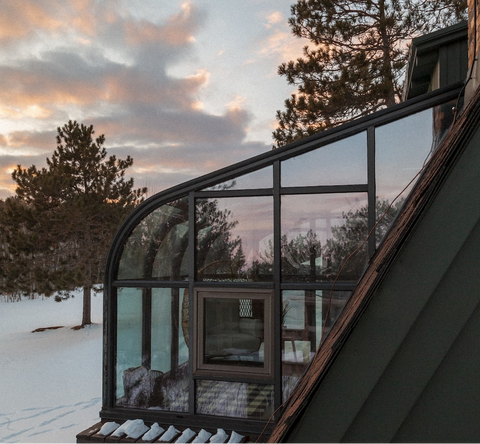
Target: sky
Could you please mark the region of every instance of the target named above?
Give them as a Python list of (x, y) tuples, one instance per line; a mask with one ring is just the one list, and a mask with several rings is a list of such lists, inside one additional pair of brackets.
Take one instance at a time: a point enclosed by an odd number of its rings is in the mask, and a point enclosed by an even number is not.
[(14, 194), (15, 184), (10, 174), (17, 165), (43, 167), (55, 149), (57, 128), (72, 120), (94, 126), (96, 135), (105, 134), (107, 152), (121, 158), (131, 155), (135, 162), (126, 174), (134, 178), (136, 187), (148, 186), (150, 195), (185, 181), (269, 150), (273, 146), (272, 132), (276, 127), (276, 111), (284, 108), (284, 102), (295, 89), (277, 74), (278, 65), (301, 56), (302, 48), (307, 42), (293, 36), (287, 22), (293, 0), (47, 0), (2, 0), (0, 24), (0, 199)]

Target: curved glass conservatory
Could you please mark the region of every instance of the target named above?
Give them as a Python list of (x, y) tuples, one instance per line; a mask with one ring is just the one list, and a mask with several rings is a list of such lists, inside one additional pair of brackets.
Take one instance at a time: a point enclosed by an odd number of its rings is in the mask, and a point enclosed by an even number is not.
[(108, 261), (105, 288), (105, 357), (103, 419), (118, 420), (141, 418), (147, 421), (188, 426), (221, 427), (258, 433), (275, 422), (275, 413), (290, 394), (341, 311), (401, 205), (400, 197), (386, 216), (381, 218), (388, 206), (420, 170), (452, 123), (452, 107), (459, 90), (450, 88), (402, 104), (280, 149), (275, 150), (157, 194), (135, 209), (116, 236)]

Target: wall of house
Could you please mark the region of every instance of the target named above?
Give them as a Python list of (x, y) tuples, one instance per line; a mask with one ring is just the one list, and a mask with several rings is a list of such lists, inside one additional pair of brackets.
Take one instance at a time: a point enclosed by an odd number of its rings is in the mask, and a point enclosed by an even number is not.
[[(478, 43), (480, 35), (480, 20), (478, 19), (480, 12), (478, 6), (478, 0), (468, 0), (468, 12), (469, 10), (468, 19), (468, 23), (469, 31), (468, 29), (469, 38), (468, 42), (469, 48), (469, 52), (468, 56), (469, 66), (471, 66), (473, 62), (476, 55), (475, 50), (475, 44), (474, 39), (476, 38)], [(477, 16), (476, 27), (476, 33), (475, 30), (475, 12)], [(477, 8), (475, 8), (475, 3), (477, 3)], [(477, 43), (477, 53), (479, 48)]]
[(440, 67), (440, 71), (438, 77), (438, 85), (434, 85), (434, 76), (432, 76), (432, 90), (450, 85), (460, 81), (464, 81), (467, 75), (467, 45), (465, 40), (458, 40), (442, 46), (438, 50), (438, 64)]
[(480, 66), (477, 60), (480, 49), (480, 6), (478, 0), (468, 0), (468, 53), (469, 81), (466, 88), (465, 93), (466, 102), (468, 102), (474, 94), (480, 83)]
[(478, 127), (464, 152), (426, 210), (357, 324), (318, 388), (305, 412), (287, 437), (288, 442), (383, 442), (430, 441), (439, 442), (480, 441), (480, 219), (480, 131)]

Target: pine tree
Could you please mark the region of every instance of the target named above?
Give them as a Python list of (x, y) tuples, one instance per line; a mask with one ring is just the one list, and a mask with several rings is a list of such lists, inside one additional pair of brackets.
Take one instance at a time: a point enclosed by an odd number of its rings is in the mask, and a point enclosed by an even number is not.
[(392, 105), (401, 100), (401, 91), (408, 52), (407, 42), (413, 37), (456, 22), (466, 16), (466, 0), (318, 0), (299, 0), (291, 8), (292, 16), (289, 23), (295, 36), (307, 39), (310, 43), (304, 47), (302, 58), (279, 65), (278, 73), (286, 78), (289, 83), (297, 87), (298, 91), (285, 101), (285, 111), (277, 111), (278, 128), (272, 133), (276, 144), (280, 146), (373, 112), (381, 108)]
[(41, 235), (41, 230), (42, 221), (48, 219), (37, 212), (33, 206), (16, 197), (11, 197), (4, 201), (0, 209), (0, 241), (2, 246), (0, 258), (1, 279), (0, 284), (0, 292), (15, 297), (26, 295), (31, 297), (35, 294), (51, 294), (48, 281), (44, 279), (37, 283), (37, 277), (43, 274), (42, 270), (53, 268), (49, 265), (53, 259), (50, 249), (48, 237)]
[[(105, 141), (104, 134), (94, 139), (94, 126), (87, 126), (70, 121), (58, 130), (57, 148), (47, 162), (47, 168), (37, 169), (34, 165), (26, 169), (19, 165), (11, 175), (17, 184), (16, 195), (5, 202), (6, 209), (0, 222), (3, 226), (19, 226), (22, 230), (16, 235), (12, 232), (6, 243), (10, 253), (8, 263), (18, 272), (12, 275), (17, 282), (10, 282), (11, 289), (16, 286), (24, 293), (33, 287), (37, 293), (48, 295), (60, 291), (67, 297), (75, 288), (83, 287), (83, 307), (82, 326), (91, 324), (91, 295), (94, 285), (102, 282), (106, 258), (111, 241), (120, 224), (128, 213), (143, 199), (146, 189), (134, 189), (133, 179), (126, 180), (125, 172), (134, 162), (129, 155), (125, 160), (117, 159), (114, 155), (107, 157), (107, 152), (103, 145)], [(18, 274), (19, 265), (28, 262), (24, 274)]]

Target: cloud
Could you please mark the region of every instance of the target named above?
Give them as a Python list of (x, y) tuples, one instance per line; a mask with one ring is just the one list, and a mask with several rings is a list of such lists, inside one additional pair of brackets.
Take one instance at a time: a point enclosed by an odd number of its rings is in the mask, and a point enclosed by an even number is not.
[(45, 166), (45, 157), (50, 157), (56, 147), (56, 129), (70, 119), (94, 126), (97, 135), (105, 134), (107, 151), (123, 158), (130, 154), (135, 160), (130, 173), (135, 177), (137, 186), (148, 185), (157, 191), (259, 153), (271, 148), (262, 143), (249, 143), (245, 141), (253, 115), (247, 110), (247, 102), (240, 96), (230, 103), (222, 114), (213, 114), (206, 111), (199, 99), (201, 90), (210, 83), (210, 72), (204, 69), (177, 78), (169, 74), (169, 69), (181, 60), (188, 60), (195, 51), (193, 41), (207, 19), (206, 13), (189, 2), (163, 20), (139, 19), (114, 0), (102, 2), (77, 0), (48, 1), (36, 0), (21, 2), (6, 0), (2, 5), (2, 17), (0, 21), (0, 42), (5, 42), (9, 49), (0, 49), (0, 77), (2, 81), (0, 92), (0, 118), (13, 124), (0, 127), (0, 198), (13, 191), (14, 185), (9, 175), (16, 164)]
[(284, 18), (282, 13), (278, 11), (274, 11), (267, 16), (267, 22), (265, 26), (269, 29), (270, 28), (274, 25), (284, 22)]
[(11, 176), (12, 172), (16, 168), (18, 164), (22, 164), (22, 167), (28, 167), (32, 165), (35, 165), (40, 168), (46, 165), (45, 161), (46, 157), (45, 155), (31, 155), (19, 157), (14, 150), (11, 150), (11, 154), (4, 154), (2, 150), (0, 150), (0, 199), (4, 199), (9, 196), (13, 195), (15, 191), (16, 185)]
[(0, 17), (0, 43), (7, 44), (23, 39), (33, 39), (38, 38), (39, 34), (64, 34), (74, 32), (90, 35), (95, 35), (98, 25), (105, 17), (107, 3), (113, 3), (110, 1), (100, 2), (104, 5), (99, 5), (92, 0), (73, 0), (69, 1), (59, 0), (22, 0), (21, 4), (15, 0), (2, 0), (2, 13)]
[(227, 110), (223, 115), (218, 116), (191, 109), (170, 109), (148, 104), (130, 104), (128, 108), (108, 116), (92, 120), (94, 126), (115, 144), (124, 143), (136, 146), (146, 145), (150, 143), (165, 144), (186, 144), (195, 143), (202, 144), (207, 143), (216, 144), (236, 142), (240, 144), (245, 137), (250, 117), (249, 113), (242, 109)]
[(195, 41), (194, 34), (198, 27), (198, 23), (195, 19), (195, 14), (196, 10), (190, 2), (185, 2), (182, 6), (180, 12), (170, 17), (165, 25), (160, 26), (146, 20), (134, 21), (129, 21), (125, 22), (125, 43), (128, 45), (142, 45), (162, 42), (172, 46), (182, 46)]
[[(131, 156), (134, 160), (134, 164), (127, 172), (127, 177), (134, 177), (136, 187), (147, 186), (151, 188), (150, 193), (161, 191), (167, 188), (253, 156), (261, 152), (267, 151), (270, 147), (260, 142), (238, 143), (237, 137), (223, 138), (213, 142), (204, 136), (202, 141), (196, 140), (193, 133), (190, 142), (174, 143), (163, 143), (161, 138), (156, 139), (152, 136), (141, 138), (130, 135), (135, 144), (122, 143), (117, 145), (114, 137), (110, 137), (108, 132), (105, 132), (106, 138), (107, 155), (115, 155), (120, 158)], [(14, 149), (10, 146), (8, 155), (0, 146), (0, 199), (14, 193), (15, 184), (11, 178), (11, 173), (18, 163), (25, 168), (34, 165), (40, 168), (46, 165), (46, 158), (51, 156), (56, 145), (55, 134), (48, 132), (42, 133), (31, 133), (17, 134), (14, 142), (20, 145)], [(19, 155), (23, 147), (41, 143), (45, 144), (44, 149), (37, 148), (36, 153), (32, 153)], [(103, 126), (99, 124), (93, 126), (98, 129)], [(97, 136), (103, 132), (96, 130)]]
[(244, 109), (247, 100), (245, 96), (243, 96), (237, 95), (234, 100), (233, 100), (227, 104), (227, 108), (232, 112), (238, 111)]
[(292, 34), (287, 18), (278, 10), (274, 10), (267, 13), (264, 18), (265, 21), (264, 26), (269, 32), (268, 36), (261, 41), (257, 53), (264, 57), (274, 57), (280, 62), (285, 62), (290, 60), (294, 60), (302, 56), (303, 52), (303, 47), (309, 44), (307, 40), (296, 37)]
[(14, 131), (6, 135), (0, 134), (0, 199), (3, 199), (9, 195), (13, 195), (15, 188), (15, 183), (11, 177), (11, 173), (19, 164), (24, 168), (34, 165), (40, 168), (46, 165), (46, 158), (51, 156), (56, 145), (56, 131)]
[(210, 144), (197, 144), (160, 146), (147, 148), (140, 148), (132, 146), (113, 146), (109, 148), (109, 153), (113, 153), (123, 158), (130, 154), (134, 160), (131, 171), (127, 171), (127, 176), (133, 175), (135, 179), (135, 187), (148, 186), (151, 193), (160, 191), (178, 184), (195, 178), (270, 149), (271, 147), (259, 142), (239, 144), (235, 143), (231, 144), (227, 143), (214, 145)]
[(0, 103), (4, 106), (1, 108), (20, 109), (24, 112), (17, 113), (19, 118), (28, 115), (30, 107), (35, 107), (42, 111), (37, 117), (49, 117), (53, 109), (66, 104), (90, 105), (107, 97), (106, 80), (108, 71), (114, 71), (115, 66), (111, 64), (97, 65), (75, 53), (60, 51), (44, 52), (42, 59), (32, 59), (16, 63), (12, 66), (0, 66), (0, 76), (2, 80), (3, 86), (0, 90)]
[[(182, 6), (181, 12), (169, 18), (164, 25), (118, 15), (107, 24), (108, 31), (100, 34), (96, 44), (82, 44), (80, 49), (71, 42), (43, 51), (38, 56), (1, 63), (0, 70), (3, 86), (0, 92), (0, 115), (12, 118), (32, 117), (49, 118), (54, 110), (69, 105), (84, 106), (94, 106), (101, 102), (121, 105), (131, 103), (155, 103), (159, 106), (178, 107), (185, 109), (195, 108), (195, 93), (208, 79), (207, 73), (198, 73), (183, 79), (173, 79), (166, 74), (167, 67), (181, 56), (182, 50), (187, 57), (191, 46), (192, 34), (203, 20), (203, 14), (187, 3)], [(28, 13), (25, 21), (34, 25), (40, 22), (40, 29), (47, 28), (47, 18), (31, 22)], [(116, 55), (116, 60), (111, 60), (112, 48), (116, 47), (125, 49)], [(27, 3), (27, 9), (41, 9), (42, 3), (38, 5)], [(17, 12), (9, 2), (10, 11)], [(47, 15), (44, 8), (40, 17)], [(115, 44), (111, 44), (114, 35)]]
[(264, 41), (259, 53), (264, 56), (270, 56), (274, 55), (282, 61), (295, 60), (303, 55), (303, 47), (307, 45), (307, 41), (293, 36), (290, 31), (280, 28), (276, 28), (270, 36)]
[(56, 130), (42, 132), (38, 131), (14, 131), (9, 133), (6, 137), (4, 136), (0, 137), (0, 150), (7, 150), (11, 153), (16, 152), (13, 150), (22, 150), (29, 153), (45, 153), (52, 152), (55, 147), (56, 139)]

